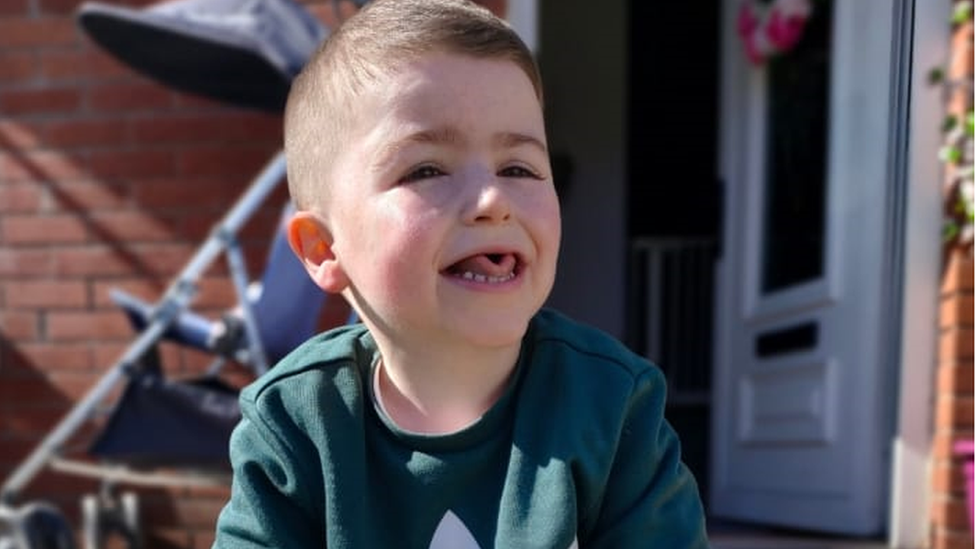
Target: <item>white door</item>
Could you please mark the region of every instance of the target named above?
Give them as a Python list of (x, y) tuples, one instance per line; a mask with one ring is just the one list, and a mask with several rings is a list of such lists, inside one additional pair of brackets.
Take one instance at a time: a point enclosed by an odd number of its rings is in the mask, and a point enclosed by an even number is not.
[(884, 529), (888, 459), (886, 394), (880, 352), (886, 165), (891, 64), (892, 0), (815, 0), (813, 15), (800, 43), (788, 58), (756, 67), (748, 62), (735, 29), (739, 0), (723, 0), (723, 24), (720, 168), (725, 185), (725, 218), (722, 255), (718, 265), (710, 512), (715, 516), (781, 526), (849, 534), (873, 534)]

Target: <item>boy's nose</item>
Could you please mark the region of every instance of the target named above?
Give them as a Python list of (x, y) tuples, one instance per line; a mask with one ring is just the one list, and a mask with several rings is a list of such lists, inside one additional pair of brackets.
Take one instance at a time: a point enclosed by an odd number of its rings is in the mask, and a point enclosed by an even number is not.
[(483, 179), (480, 184), (475, 185), (475, 193), (472, 200), (469, 204), (465, 218), (470, 223), (498, 223), (508, 221), (511, 216), (511, 207), (510, 200), (502, 186), (502, 182), (494, 177)]

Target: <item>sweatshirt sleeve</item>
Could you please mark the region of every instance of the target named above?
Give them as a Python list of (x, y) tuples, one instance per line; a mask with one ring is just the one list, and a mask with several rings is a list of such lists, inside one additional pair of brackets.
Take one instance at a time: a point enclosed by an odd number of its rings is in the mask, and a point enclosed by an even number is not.
[(259, 415), (252, 402), (242, 399), (243, 418), (232, 434), (230, 442), (230, 457), (233, 470), (233, 479), (230, 499), (218, 517), (214, 548), (321, 547), (326, 542), (320, 512), (316, 512), (310, 493), (313, 476), (307, 474), (283, 434), (290, 430), (287, 425), (272, 425)]
[(637, 379), (634, 395), (629, 407), (606, 489), (598, 525), (588, 547), (626, 548), (665, 547), (672, 549), (705, 549), (709, 547), (705, 526), (704, 512), (696, 481), (681, 459), (678, 436), (664, 418), (665, 382), (660, 370), (653, 368)]

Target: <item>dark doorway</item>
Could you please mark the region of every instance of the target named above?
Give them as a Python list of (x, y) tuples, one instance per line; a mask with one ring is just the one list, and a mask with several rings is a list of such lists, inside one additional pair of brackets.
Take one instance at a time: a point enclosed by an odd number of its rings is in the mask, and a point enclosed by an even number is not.
[(721, 185), (717, 178), (717, 156), (719, 75), (720, 3), (668, 2), (629, 1), (628, 55), (628, 156), (627, 217), (629, 255), (627, 343), (659, 365), (669, 378), (669, 401), (667, 416), (682, 440), (684, 459), (697, 477), (703, 498), (708, 494), (714, 270), (720, 239)]

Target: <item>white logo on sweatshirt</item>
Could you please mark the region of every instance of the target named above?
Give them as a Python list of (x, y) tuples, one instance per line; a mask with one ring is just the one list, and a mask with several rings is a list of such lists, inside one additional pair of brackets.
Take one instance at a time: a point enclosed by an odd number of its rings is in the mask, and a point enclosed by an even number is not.
[[(474, 537), (465, 525), (452, 511), (448, 511), (441, 520), (436, 529), (429, 545), (429, 549), (481, 549)], [(578, 544), (575, 538), (569, 549), (578, 549)]]

